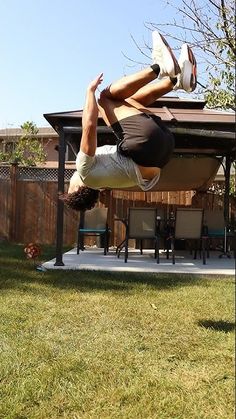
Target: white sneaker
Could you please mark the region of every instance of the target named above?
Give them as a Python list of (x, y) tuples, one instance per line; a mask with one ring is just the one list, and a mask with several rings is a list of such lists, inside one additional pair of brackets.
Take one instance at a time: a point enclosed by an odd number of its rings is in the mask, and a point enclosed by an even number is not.
[(195, 90), (197, 83), (197, 65), (196, 60), (192, 51), (188, 44), (183, 44), (181, 49), (181, 53), (178, 62), (181, 69), (181, 72), (177, 77), (178, 80), (174, 88), (174, 90), (181, 89), (185, 90), (187, 92), (191, 92)]
[(169, 45), (163, 36), (156, 31), (152, 32), (153, 45), (152, 56), (153, 64), (158, 64), (160, 67), (160, 72), (159, 77), (161, 78), (167, 76), (172, 77), (176, 77), (181, 71), (180, 67), (177, 60), (174, 55)]

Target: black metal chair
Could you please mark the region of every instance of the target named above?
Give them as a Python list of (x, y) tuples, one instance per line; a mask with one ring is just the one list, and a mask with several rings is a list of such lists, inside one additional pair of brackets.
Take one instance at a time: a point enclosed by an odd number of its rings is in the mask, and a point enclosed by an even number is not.
[[(226, 225), (224, 217), (224, 210), (204, 210), (204, 226), (206, 234), (208, 238), (207, 256), (209, 257), (209, 253), (211, 242), (212, 244), (213, 239), (219, 240), (222, 244), (221, 253), (219, 257), (225, 256), (229, 258), (231, 257), (230, 252), (230, 240), (233, 241), (234, 234), (233, 229), (233, 225), (231, 231), (227, 225)], [(234, 257), (235, 255), (235, 248), (234, 250)]]
[(197, 256), (197, 250), (202, 250), (203, 264), (206, 264), (206, 253), (205, 255), (206, 242), (208, 239), (207, 235), (204, 234), (203, 225), (203, 209), (193, 208), (177, 208), (176, 211), (173, 229), (170, 229), (169, 236), (170, 246), (172, 253), (172, 263), (175, 264), (175, 239), (182, 239), (190, 241), (194, 241), (195, 245), (194, 254), (194, 260)]
[(141, 208), (131, 207), (128, 211), (128, 217), (126, 221), (125, 219), (119, 220), (124, 223), (126, 228), (125, 235), (125, 239), (122, 243), (122, 247), (120, 245), (117, 253), (119, 258), (121, 248), (125, 248), (124, 257), (124, 261), (127, 262), (128, 258), (129, 250), (128, 246), (129, 242), (129, 239), (138, 239), (140, 242), (140, 253), (143, 254), (143, 240), (148, 239), (153, 239), (155, 244), (154, 245), (154, 256), (158, 264), (159, 262), (159, 236), (158, 231), (157, 208)]
[(78, 229), (77, 250), (78, 255), (80, 250), (84, 250), (84, 236), (96, 236), (100, 238), (101, 245), (104, 249), (104, 255), (106, 255), (109, 249), (109, 240), (110, 230), (108, 226), (107, 218), (108, 212), (108, 208), (100, 208), (96, 207), (94, 208), (80, 213), (80, 221)]

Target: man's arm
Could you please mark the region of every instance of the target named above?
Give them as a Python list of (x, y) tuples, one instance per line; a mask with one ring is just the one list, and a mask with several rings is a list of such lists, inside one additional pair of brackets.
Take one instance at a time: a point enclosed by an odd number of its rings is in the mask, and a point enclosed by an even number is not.
[(95, 94), (96, 89), (103, 79), (103, 73), (101, 73), (96, 79), (91, 82), (87, 88), (86, 98), (84, 107), (83, 111), (82, 122), (82, 136), (81, 140), (80, 149), (82, 151), (86, 154), (90, 156), (94, 156), (96, 151), (97, 145), (97, 131), (96, 133), (98, 114), (98, 108), (96, 99)]

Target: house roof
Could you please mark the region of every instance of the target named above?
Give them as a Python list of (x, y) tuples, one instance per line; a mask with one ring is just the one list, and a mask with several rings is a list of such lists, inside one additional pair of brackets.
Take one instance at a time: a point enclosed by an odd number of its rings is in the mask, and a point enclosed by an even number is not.
[[(9, 138), (9, 139), (21, 137), (23, 132), (24, 131), (20, 128), (7, 128), (3, 129), (0, 129), (0, 139), (4, 139)], [(51, 127), (39, 127), (38, 130), (37, 137), (42, 138), (53, 137), (58, 136), (54, 129)]]

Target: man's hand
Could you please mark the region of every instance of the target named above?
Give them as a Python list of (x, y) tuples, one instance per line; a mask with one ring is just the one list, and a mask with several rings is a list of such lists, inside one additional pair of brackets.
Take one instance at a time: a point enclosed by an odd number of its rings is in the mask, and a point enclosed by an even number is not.
[(97, 143), (97, 130), (98, 108), (97, 103), (95, 95), (95, 92), (98, 86), (102, 83), (103, 79), (103, 73), (101, 73), (88, 85), (87, 89), (85, 103), (83, 111), (82, 122), (82, 136), (80, 146), (80, 150), (86, 154), (90, 156), (94, 156), (96, 151)]
[(93, 91), (91, 92), (95, 92), (98, 86), (102, 83), (103, 79), (103, 73), (100, 73), (88, 86), (88, 90)]

